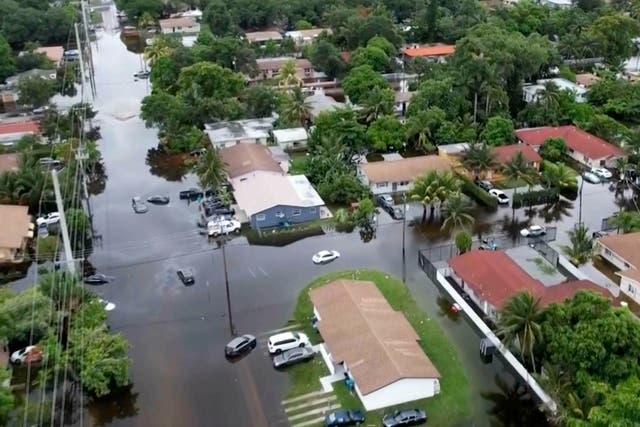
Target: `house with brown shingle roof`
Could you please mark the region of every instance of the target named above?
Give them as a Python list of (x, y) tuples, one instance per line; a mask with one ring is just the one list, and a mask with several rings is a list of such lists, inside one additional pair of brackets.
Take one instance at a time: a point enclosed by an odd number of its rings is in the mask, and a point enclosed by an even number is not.
[(440, 392), (440, 373), (420, 347), (418, 335), (402, 313), (393, 309), (373, 282), (340, 279), (309, 291), (309, 296), (313, 304), (317, 328), (324, 341), (320, 348), (320, 352), (332, 375), (348, 374), (355, 382), (354, 389), (367, 411), (434, 396)]
[(640, 304), (640, 232), (623, 234), (614, 234), (602, 237), (596, 240), (596, 253), (619, 270), (616, 274), (620, 277), (620, 290), (638, 304)]
[(226, 166), (227, 175), (232, 181), (246, 179), (248, 175), (254, 175), (257, 173), (265, 173), (283, 175), (284, 173), (281, 167), (273, 157), (268, 147), (260, 144), (239, 144), (237, 145), (220, 149), (219, 153)]
[(411, 186), (416, 178), (431, 171), (452, 171), (452, 166), (448, 160), (438, 155), (429, 155), (398, 159), (365, 163), (359, 165), (358, 170), (358, 175), (360, 179), (371, 191), (373, 195), (407, 191)]
[(163, 34), (196, 34), (200, 32), (200, 24), (195, 18), (187, 16), (183, 16), (179, 17), (165, 19), (161, 19), (159, 22), (160, 27)]
[(5, 263), (9, 263), (22, 262), (26, 253), (28, 241), (33, 237), (34, 226), (28, 211), (28, 206), (8, 205), (0, 205), (0, 264)]

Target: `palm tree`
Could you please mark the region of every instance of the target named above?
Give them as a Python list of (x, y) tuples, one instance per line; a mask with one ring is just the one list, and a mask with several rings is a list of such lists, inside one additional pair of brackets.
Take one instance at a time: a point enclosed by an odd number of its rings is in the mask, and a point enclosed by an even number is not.
[(582, 224), (578, 224), (574, 229), (567, 231), (567, 233), (570, 239), (571, 245), (562, 245), (561, 248), (564, 253), (571, 258), (572, 263), (577, 266), (584, 264), (590, 260), (593, 254), (593, 239), (587, 227)]
[(506, 345), (517, 345), (522, 358), (528, 356), (532, 364), (534, 373), (536, 371), (534, 354), (533, 356), (533, 350), (536, 344), (542, 341), (541, 320), (541, 312), (539, 306), (540, 302), (540, 298), (534, 298), (532, 294), (527, 291), (519, 293), (512, 297), (506, 305), (501, 311), (498, 320), (498, 333), (503, 339)]
[(351, 215), (348, 210), (344, 208), (339, 208), (334, 214), (333, 219), (336, 225), (343, 226), (347, 225), (352, 222), (352, 218)]
[(144, 58), (148, 61), (150, 66), (153, 66), (156, 60), (160, 58), (165, 57), (171, 55), (173, 50), (168, 46), (163, 43), (156, 42), (145, 48), (144, 53)]
[(226, 171), (226, 165), (222, 159), (217, 149), (211, 148), (206, 151), (200, 158), (195, 167), (194, 171), (198, 177), (201, 185), (204, 189), (209, 189), (218, 190), (226, 180), (227, 176)]
[(545, 170), (541, 174), (543, 182), (550, 188), (555, 188), (559, 190), (570, 188), (577, 188), (578, 182), (577, 177), (573, 169), (563, 163), (553, 164), (550, 163), (545, 166)]
[(298, 75), (298, 71), (295, 60), (292, 59), (286, 62), (282, 67), (279, 72), (277, 79), (281, 85), (288, 87), (292, 87), (294, 86), (299, 88), (303, 83)]
[(378, 119), (381, 115), (393, 114), (394, 96), (393, 91), (387, 88), (374, 87), (369, 93), (362, 102), (364, 116), (366, 123), (371, 123)]
[(475, 220), (471, 213), (471, 207), (467, 198), (457, 191), (448, 198), (444, 204), (444, 220), (441, 227), (442, 230), (449, 229), (453, 230), (458, 229), (464, 229), (469, 225), (473, 224)]
[(18, 174), (15, 172), (5, 172), (0, 175), (0, 202), (6, 204), (15, 204), (19, 203), (21, 196), (21, 189), (18, 183)]
[(436, 148), (431, 141), (433, 136), (429, 124), (428, 124), (430, 120), (429, 113), (423, 110), (412, 116), (407, 119), (405, 128), (406, 130), (406, 136), (408, 140), (412, 140), (414, 148), (426, 151), (431, 151)]
[(630, 211), (619, 211), (611, 218), (610, 222), (612, 226), (616, 227), (618, 231), (622, 230), (623, 234), (625, 234), (640, 229), (640, 215), (638, 212)]
[(431, 216), (433, 216), (435, 209), (435, 204), (439, 199), (435, 191), (437, 187), (438, 176), (436, 171), (432, 171), (423, 175), (422, 175), (415, 179), (412, 187), (408, 194), (410, 199), (414, 201), (422, 203), (423, 209), (422, 222), (424, 223), (426, 220), (427, 205), (431, 207)]
[(463, 165), (474, 174), (474, 177), (483, 176), (486, 171), (492, 169), (496, 164), (496, 162), (490, 146), (484, 143), (472, 143), (464, 153), (462, 160)]
[(305, 96), (300, 87), (295, 87), (286, 97), (283, 103), (281, 112), (284, 120), (288, 123), (295, 123), (306, 128), (311, 116), (310, 113), (310, 107), (306, 100)]
[[(532, 181), (534, 174), (534, 170), (523, 156), (522, 151), (518, 151), (513, 158), (503, 165), (503, 174), (509, 181), (516, 182), (524, 181), (525, 183), (529, 183)], [(517, 193), (517, 187), (514, 188), (513, 201)], [(512, 217), (515, 218), (515, 207), (513, 207)], [(513, 202), (511, 206), (515, 206)]]

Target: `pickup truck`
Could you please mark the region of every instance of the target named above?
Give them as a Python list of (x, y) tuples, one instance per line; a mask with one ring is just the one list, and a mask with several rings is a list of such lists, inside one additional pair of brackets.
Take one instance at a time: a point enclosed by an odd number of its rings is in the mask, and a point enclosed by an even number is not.
[(207, 226), (207, 231), (209, 236), (215, 237), (232, 233), (239, 234), (241, 230), (241, 225), (239, 221), (235, 220), (224, 220), (220, 221), (210, 221)]

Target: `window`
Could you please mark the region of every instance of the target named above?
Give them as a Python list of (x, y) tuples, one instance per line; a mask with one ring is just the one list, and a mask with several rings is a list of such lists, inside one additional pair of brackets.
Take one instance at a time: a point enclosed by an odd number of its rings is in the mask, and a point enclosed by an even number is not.
[(630, 283), (628, 285), (628, 290), (629, 294), (633, 295), (634, 297), (636, 294), (636, 287)]
[(589, 163), (589, 159), (590, 160), (587, 156), (583, 156), (583, 160), (585, 163)]
[(297, 208), (299, 209), (294, 209), (292, 210), (292, 214), (293, 216), (297, 216), (301, 215), (301, 209)]
[(280, 211), (277, 211), (275, 214), (276, 217), (279, 218), (284, 218), (285, 215), (284, 212)]
[(316, 209), (315, 207), (311, 207), (309, 210), (309, 213), (314, 214), (316, 213)]
[(630, 268), (630, 265), (629, 264), (625, 262), (624, 265), (626, 269)]
[(382, 188), (387, 187), (388, 183), (389, 182), (379, 182), (381, 183), (377, 183), (376, 186), (378, 188)]
[(605, 249), (605, 254), (611, 256), (612, 254), (612, 253), (609, 249)]
[(266, 219), (266, 218), (265, 214), (257, 214), (256, 216), (256, 220), (259, 221), (265, 221)]
[(571, 148), (570, 148), (567, 150), (571, 153), (574, 153), (574, 150)]

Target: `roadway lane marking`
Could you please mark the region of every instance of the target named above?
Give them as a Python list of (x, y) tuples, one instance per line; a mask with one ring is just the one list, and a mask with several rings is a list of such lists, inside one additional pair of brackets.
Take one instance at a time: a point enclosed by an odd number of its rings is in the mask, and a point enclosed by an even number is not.
[(334, 393), (332, 392), (326, 392), (322, 390), (314, 392), (298, 396), (294, 398), (287, 399), (282, 401), (282, 405), (286, 405), (295, 402), (299, 401), (313, 397), (323, 395), (329, 395)]
[(308, 401), (298, 405), (284, 408), (284, 413), (294, 412), (306, 408), (311, 408), (311, 407), (329, 403), (329, 402), (337, 400), (336, 396), (332, 394), (331, 396), (310, 401)]
[(340, 404), (332, 404), (325, 407), (311, 410), (303, 413), (294, 415), (289, 417), (290, 422), (301, 419), (306, 418), (313, 415), (321, 414), (323, 415), (330, 411), (340, 408)]
[(321, 417), (316, 418), (300, 423), (292, 425), (291, 427), (304, 427), (313, 425), (317, 425), (323, 421), (324, 421), (325, 417), (321, 415)]
[(258, 277), (256, 275), (252, 270), (252, 269), (248, 267), (248, 270), (251, 275), (254, 279)]
[(269, 277), (268, 273), (262, 268), (259, 265), (258, 268), (262, 273), (265, 277)]

